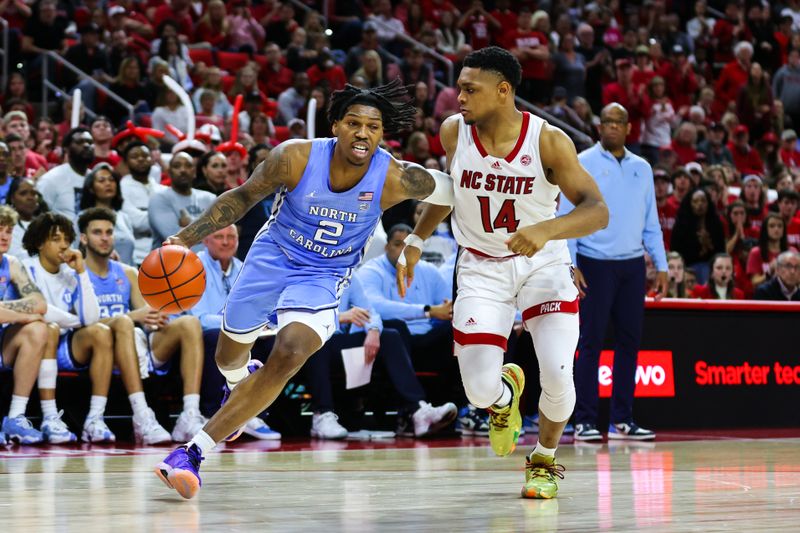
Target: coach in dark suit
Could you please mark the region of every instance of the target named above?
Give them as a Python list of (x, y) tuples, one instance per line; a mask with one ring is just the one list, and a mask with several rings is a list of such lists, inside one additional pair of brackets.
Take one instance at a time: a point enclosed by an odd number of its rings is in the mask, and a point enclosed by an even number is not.
[(780, 254), (777, 259), (777, 273), (771, 280), (758, 286), (755, 292), (755, 300), (761, 300), (784, 301), (800, 301), (800, 253), (793, 251), (787, 251)]

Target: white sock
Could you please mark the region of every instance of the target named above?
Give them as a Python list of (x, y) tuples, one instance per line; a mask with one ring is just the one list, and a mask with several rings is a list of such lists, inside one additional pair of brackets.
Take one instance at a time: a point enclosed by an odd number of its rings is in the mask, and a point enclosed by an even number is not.
[(232, 391), (235, 386), (249, 375), (249, 372), (247, 366), (249, 363), (249, 359), (242, 367), (237, 369), (231, 370), (224, 370), (218, 366), (220, 373), (225, 377), (228, 386)]
[(38, 385), (39, 389), (51, 390), (56, 388), (57, 374), (58, 371), (56, 359), (43, 359), (40, 364), (40, 368), (38, 376)]
[(58, 412), (57, 411), (56, 400), (41, 400), (41, 408), (43, 417), (57, 416)]
[(28, 401), (28, 397), (19, 396), (17, 395), (12, 395), (11, 402), (8, 414), (8, 418), (11, 419), (16, 417), (20, 415), (24, 415), (25, 413)]
[(185, 445), (190, 448), (195, 443), (200, 449), (202, 455), (204, 455), (215, 447), (216, 443), (205, 431), (201, 430)]
[(544, 447), (541, 443), (537, 441), (537, 443), (531, 455), (537, 454), (549, 457), (554, 457), (556, 448), (548, 448)]
[(128, 396), (133, 412), (134, 416), (141, 415), (148, 409), (148, 407), (144, 393), (145, 392), (140, 391), (140, 392), (133, 393)]
[(199, 411), (200, 394), (187, 394), (183, 396), (183, 411), (186, 412), (192, 410)]
[(101, 396), (92, 395), (90, 402), (90, 409), (87, 415), (87, 420), (99, 417), (103, 417), (107, 401), (107, 397)]
[(503, 391), (499, 399), (495, 402), (494, 406), (499, 407), (504, 407), (510, 404), (512, 398), (512, 394), (509, 386), (503, 383)]

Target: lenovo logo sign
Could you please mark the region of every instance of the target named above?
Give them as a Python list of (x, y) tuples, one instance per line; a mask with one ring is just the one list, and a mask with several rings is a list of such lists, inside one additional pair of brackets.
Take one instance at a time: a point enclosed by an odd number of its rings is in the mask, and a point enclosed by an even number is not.
[[(635, 376), (636, 385), (634, 395), (636, 397), (675, 397), (673, 364), (672, 351), (640, 351), (638, 355), (638, 365)], [(601, 398), (611, 398), (614, 354), (612, 350), (602, 350), (600, 357), (598, 374), (599, 394)]]

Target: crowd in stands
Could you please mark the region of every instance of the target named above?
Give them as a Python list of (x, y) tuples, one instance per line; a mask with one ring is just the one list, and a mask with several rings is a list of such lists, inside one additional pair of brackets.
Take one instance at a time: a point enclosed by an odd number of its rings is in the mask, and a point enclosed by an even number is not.
[[(454, 81), (468, 52), (493, 44), (509, 49), (522, 62), (523, 79), (517, 95), (595, 141), (601, 106), (619, 101), (630, 114), (627, 147), (653, 165), (658, 212), (669, 260), (671, 298), (800, 300), (800, 212), (800, 0), (759, 1), (481, 0), (307, 0), (296, 3), (273, 0), (1, 0), (0, 15), (8, 22), (10, 71), (1, 95), (0, 204), (1, 270), (23, 265), (47, 304), (15, 306), (7, 323), (22, 326), (41, 316), (59, 326), (42, 338), (42, 361), (58, 356), (59, 368), (88, 368), (92, 378), (91, 408), (81, 436), (90, 441), (114, 438), (102, 418), (112, 368), (119, 368), (131, 402), (137, 439), (150, 443), (169, 439), (141, 395), (141, 378), (161, 369), (180, 350), (185, 407), (173, 438), (180, 439), (203, 424), (212, 407), (199, 409), (200, 381), (219, 331), (221, 302), (258, 229), (267, 220), (272, 198), (256, 206), (239, 224), (198, 244), (214, 290), (186, 317), (167, 317), (147, 308), (136, 288), (135, 269), (151, 249), (198, 217), (221, 193), (240, 185), (278, 142), (308, 136), (308, 102), (316, 101), (315, 136), (332, 135), (325, 111), (330, 93), (348, 84), (372, 88), (398, 77), (411, 89), (418, 110), (414, 130), (384, 141), (393, 156), (441, 170), (446, 163), (437, 130), (444, 119), (460, 110)], [(336, 350), (358, 343), (392, 347), (384, 362), (397, 391), (406, 434), (425, 435), (434, 425), (432, 409), (409, 366), (458, 376), (449, 354), (453, 267), (457, 248), (447, 223), (427, 243), (412, 293), (401, 301), (394, 285), (394, 263), (419, 206), (408, 203), (388, 211), (342, 311), (343, 329)], [(334, 412), (326, 374), (333, 358), (319, 357), (312, 367), (318, 415)], [(52, 397), (43, 393), (43, 438), (58, 442), (76, 438), (60, 420)], [(3, 298), (7, 301), (29, 297), (25, 278), (17, 272)], [(342, 435), (334, 415), (313, 420), (318, 435)], [(63, 89), (60, 99), (52, 92), (47, 110), (39, 104), (44, 76)], [(109, 275), (128, 292), (118, 301), (102, 297)], [(163, 81), (166, 74), (191, 93), (191, 110)], [(28, 391), (16, 389), (8, 421), (23, 413)], [(71, 128), (72, 92), (81, 89), (80, 127)], [(248, 423), (251, 436), (277, 438), (262, 419)], [(87, 75), (82, 77), (43, 54), (52, 50)], [(79, 331), (89, 330), (106, 344), (85, 344)], [(42, 364), (45, 389), (54, 384), (52, 366)], [(486, 431), (485, 422), (474, 418), (465, 431)]]

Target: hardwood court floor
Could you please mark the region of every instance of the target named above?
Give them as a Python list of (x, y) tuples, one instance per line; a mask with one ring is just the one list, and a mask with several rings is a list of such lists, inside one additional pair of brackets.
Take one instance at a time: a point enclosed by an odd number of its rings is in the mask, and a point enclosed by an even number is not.
[(382, 443), (305, 441), (236, 443), (210, 455), (203, 464), (203, 489), (195, 500), (185, 501), (162, 485), (150, 470), (171, 448), (126, 449), (124, 445), (37, 448), (25, 447), (0, 448), (0, 531), (51, 532), (179, 532), (208, 531), (420, 532), (627, 531), (798, 531), (800, 521), (800, 431), (761, 431), (755, 435), (774, 438), (740, 438), (724, 432), (706, 433), (660, 434), (657, 443), (580, 445), (565, 440), (557, 454), (567, 469), (558, 500), (544, 501), (520, 499), (524, 454), (536, 439), (528, 435), (511, 458), (494, 458), (485, 439), (448, 439), (424, 442), (402, 439)]

